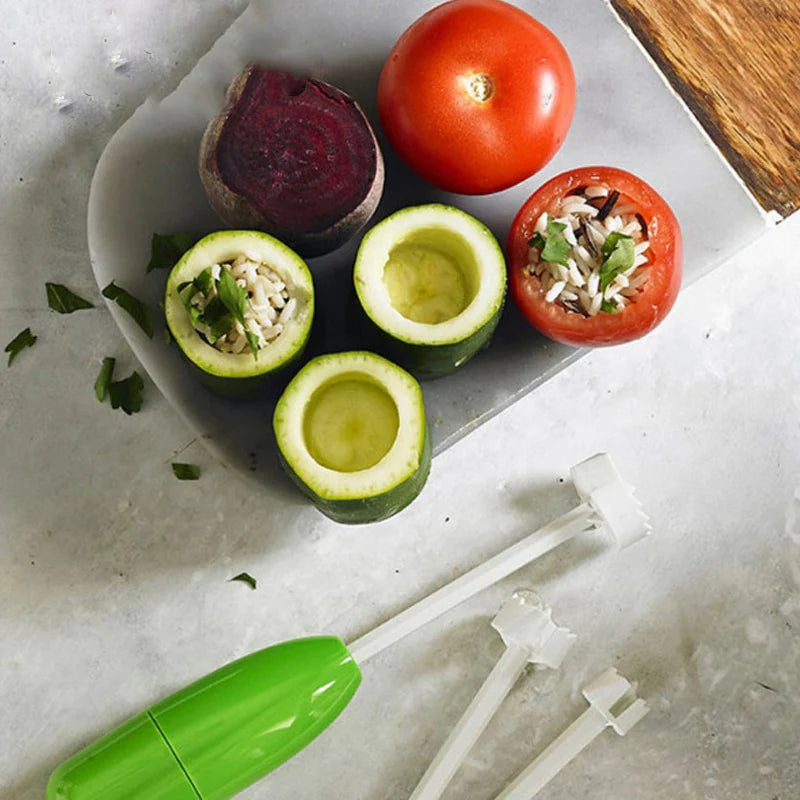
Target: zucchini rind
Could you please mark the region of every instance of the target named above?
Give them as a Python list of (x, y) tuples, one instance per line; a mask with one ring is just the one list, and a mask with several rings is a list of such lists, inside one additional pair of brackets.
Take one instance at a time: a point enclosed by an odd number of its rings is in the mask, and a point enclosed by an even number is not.
[(437, 377), (454, 371), (489, 344), (502, 312), (506, 287), (506, 267), (503, 251), (492, 233), (482, 222), (457, 208), (438, 203), (401, 209), (374, 226), (363, 238), (357, 254), (354, 271), (354, 283), (359, 302), (368, 320), (379, 333), (380, 350), (421, 378)]
[(430, 471), (431, 445), (420, 384), (402, 368), (380, 356), (367, 351), (351, 351), (320, 356), (309, 361), (292, 379), (281, 396), (274, 411), (273, 424), (282, 464), (288, 475), (325, 515), (338, 522), (347, 523), (374, 522), (392, 516), (410, 503), (422, 490)]
[[(203, 383), (218, 394), (242, 397), (264, 386), (270, 377), (298, 359), (302, 354), (310, 335), (314, 313), (314, 290), (311, 274), (304, 260), (286, 245), (268, 234), (255, 231), (222, 231), (206, 236), (185, 253), (172, 270), (166, 285), (164, 308), (166, 320), (173, 337)], [(223, 296), (231, 306), (229, 295), (221, 292), (221, 270), (227, 270), (237, 283), (244, 323), (236, 324), (235, 314), (220, 301)]]

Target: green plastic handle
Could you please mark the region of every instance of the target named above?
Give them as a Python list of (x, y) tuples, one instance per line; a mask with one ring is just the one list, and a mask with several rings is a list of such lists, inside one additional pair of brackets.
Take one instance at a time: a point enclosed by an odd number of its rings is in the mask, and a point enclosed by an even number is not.
[(143, 712), (63, 763), (53, 772), (47, 787), (46, 800), (98, 800), (103, 797), (130, 800), (137, 798), (151, 800), (198, 800), (198, 795), (147, 712)]
[(337, 637), (314, 637), (277, 644), (231, 663), (179, 691), (69, 759), (52, 774), (46, 800), (227, 800), (300, 751), (335, 719), (351, 699), (361, 681), (361, 673), (344, 644)]

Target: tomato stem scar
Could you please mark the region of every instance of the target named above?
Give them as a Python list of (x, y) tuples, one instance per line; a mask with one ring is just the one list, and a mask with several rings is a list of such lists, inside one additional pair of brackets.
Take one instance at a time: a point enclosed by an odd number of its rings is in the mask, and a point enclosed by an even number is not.
[(483, 73), (478, 73), (470, 76), (467, 80), (467, 93), (476, 101), (482, 103), (488, 101), (492, 96), (494, 92), (494, 84), (490, 76)]

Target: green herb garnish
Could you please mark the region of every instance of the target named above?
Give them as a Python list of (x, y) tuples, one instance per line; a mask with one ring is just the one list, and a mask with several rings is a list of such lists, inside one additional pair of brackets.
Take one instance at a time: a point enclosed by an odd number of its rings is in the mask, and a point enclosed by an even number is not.
[[(234, 320), (233, 315), (226, 311), (224, 305), (218, 303), (221, 313), (213, 319), (207, 319), (208, 329), (208, 337), (212, 344), (224, 335), (230, 332), (234, 325)], [(209, 306), (213, 305), (210, 302)]]
[(206, 296), (208, 295), (214, 286), (214, 281), (211, 267), (205, 269), (193, 279), (192, 284), (194, 286)]
[(616, 313), (617, 309), (617, 302), (615, 298), (610, 298), (612, 299), (602, 301), (600, 311), (608, 313)]
[(103, 402), (106, 398), (113, 373), (115, 362), (115, 358), (107, 357), (103, 359), (100, 370), (94, 385), (94, 390), (98, 401)]
[(249, 585), (252, 589), (256, 589), (257, 584), (256, 579), (246, 572), (243, 572), (229, 579), (229, 581), (238, 581), (243, 582)]
[(59, 313), (68, 314), (81, 309), (88, 309), (94, 307), (92, 303), (77, 295), (63, 285), (49, 282), (45, 282), (48, 304), (51, 309)]
[(198, 480), (200, 476), (200, 470), (198, 466), (193, 464), (172, 462), (171, 466), (174, 474), (179, 480)]
[(115, 285), (113, 280), (109, 285), (105, 287), (102, 291), (103, 296), (114, 301), (127, 312), (149, 337), (153, 338), (153, 326), (152, 315), (149, 307), (124, 289)]
[(23, 330), (4, 347), (4, 352), (9, 353), (8, 365), (9, 367), (18, 354), (26, 347), (32, 347), (37, 340), (37, 336), (32, 334), (30, 328), (28, 327)]
[(565, 223), (558, 222), (548, 216), (545, 236), (537, 231), (529, 241), (529, 245), (535, 247), (540, 250), (541, 259), (553, 263), (558, 263), (566, 266), (568, 257), (572, 247), (563, 236), (563, 232), (567, 227)]
[(129, 415), (139, 411), (142, 405), (142, 394), (144, 386), (143, 381), (139, 373), (135, 371), (127, 378), (120, 381), (113, 381), (108, 384), (108, 391), (110, 398), (112, 408), (120, 408)]
[(164, 235), (154, 233), (151, 242), (151, 259), (146, 268), (147, 272), (157, 269), (171, 269), (183, 255), (187, 251), (195, 244), (195, 239), (189, 233), (180, 232)]
[(220, 299), (226, 307), (235, 317), (240, 323), (244, 324), (244, 315), (246, 308), (248, 297), (246, 290), (242, 287), (238, 286), (233, 276), (229, 270), (222, 267), (216, 288)]
[(618, 232), (611, 232), (602, 245), (601, 252), (603, 260), (599, 273), (601, 290), (605, 290), (618, 275), (633, 267), (635, 259), (635, 247), (632, 237)]
[[(245, 323), (245, 314), (249, 300), (248, 292), (245, 288), (238, 286), (234, 277), (227, 268), (221, 266), (219, 277), (215, 282), (210, 267), (202, 271), (193, 281), (180, 284), (178, 290), (183, 304), (194, 326), (205, 328), (204, 334), (212, 346), (222, 336), (230, 332), (236, 320), (243, 326), (248, 343), (255, 357), (258, 358), (258, 337), (249, 330)], [(191, 302), (199, 292), (209, 301), (202, 310)], [(209, 300), (207, 299), (215, 287), (217, 293)]]
[(245, 329), (245, 334), (252, 352), (256, 359), (258, 356), (258, 339), (252, 332), (247, 329), (244, 316), (248, 301), (248, 293), (243, 287), (239, 287), (229, 270), (222, 268), (220, 272), (220, 276), (216, 286), (218, 295), (221, 301), (234, 317)]

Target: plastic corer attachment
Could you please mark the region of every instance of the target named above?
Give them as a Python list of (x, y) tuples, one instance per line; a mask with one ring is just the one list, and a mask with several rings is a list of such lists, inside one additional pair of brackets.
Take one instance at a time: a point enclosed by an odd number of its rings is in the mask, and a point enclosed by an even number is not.
[(228, 800), (301, 750), (339, 715), (360, 685), (361, 672), (344, 644), (337, 637), (314, 637), (277, 644), (229, 664), (190, 685), (143, 712), (60, 765), (52, 775), (47, 788), (47, 800)]

